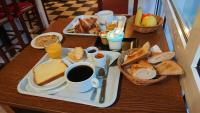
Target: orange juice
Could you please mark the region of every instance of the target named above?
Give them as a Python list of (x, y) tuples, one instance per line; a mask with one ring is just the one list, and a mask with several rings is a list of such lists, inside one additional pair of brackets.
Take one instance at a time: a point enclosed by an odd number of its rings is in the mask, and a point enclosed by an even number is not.
[(49, 56), (49, 57), (54, 59), (61, 58), (62, 52), (62, 48), (60, 43), (58, 41), (57, 43), (53, 43), (47, 46), (45, 49)]

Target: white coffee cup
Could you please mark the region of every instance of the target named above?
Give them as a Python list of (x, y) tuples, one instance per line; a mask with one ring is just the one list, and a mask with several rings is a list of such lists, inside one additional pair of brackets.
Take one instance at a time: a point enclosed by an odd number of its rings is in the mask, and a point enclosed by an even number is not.
[(94, 56), (95, 63), (97, 67), (105, 67), (107, 58), (105, 53), (101, 52), (97, 52)]
[(89, 61), (93, 61), (94, 59), (94, 55), (98, 52), (98, 48), (93, 46), (91, 46), (87, 48), (86, 51), (87, 57)]
[(66, 79), (67, 83), (67, 86), (70, 91), (77, 92), (86, 92), (93, 88), (93, 87), (97, 87), (99, 83), (96, 77), (95, 68), (93, 64), (86, 62), (80, 62), (72, 64), (71, 64), (66, 70), (64, 75)]
[(114, 17), (113, 14), (114, 16), (113, 11), (107, 10), (103, 10), (101, 11), (100, 11), (94, 15), (98, 16), (97, 17), (99, 23), (102, 24), (112, 23)]

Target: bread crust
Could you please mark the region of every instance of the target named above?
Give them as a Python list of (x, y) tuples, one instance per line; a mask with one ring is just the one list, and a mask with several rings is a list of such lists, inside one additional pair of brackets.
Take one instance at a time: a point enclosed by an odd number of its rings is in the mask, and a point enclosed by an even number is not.
[(133, 63), (134, 63), (140, 60), (145, 58), (150, 55), (150, 50), (149, 52), (150, 44), (151, 43), (147, 42), (141, 47), (143, 48), (140, 48), (131, 54), (127, 56), (127, 58), (122, 65), (123, 66)]
[[(58, 75), (48, 79), (47, 80), (40, 83), (37, 83), (37, 85), (42, 86), (55, 80), (63, 76), (64, 76), (64, 72), (63, 72), (59, 74)], [(36, 82), (36, 80), (34, 79), (35, 84)]]
[(154, 64), (158, 63), (163, 61), (170, 60), (175, 56), (175, 53), (173, 52), (164, 52), (160, 53), (154, 53), (149, 59), (148, 57), (148, 62)]
[(164, 61), (161, 63), (156, 65), (155, 67), (159, 75), (182, 75), (184, 73), (183, 70), (176, 62), (170, 60), (168, 61)]

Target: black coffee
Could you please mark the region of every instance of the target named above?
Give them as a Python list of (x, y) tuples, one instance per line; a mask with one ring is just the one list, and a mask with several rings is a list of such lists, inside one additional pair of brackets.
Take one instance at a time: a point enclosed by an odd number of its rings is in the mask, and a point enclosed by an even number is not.
[(69, 71), (68, 76), (67, 76), (70, 81), (74, 82), (78, 82), (83, 81), (87, 79), (92, 76), (93, 72), (92, 68), (88, 66), (82, 65), (75, 67)]
[(97, 51), (94, 49), (90, 50), (89, 49), (88, 53), (93, 53)]

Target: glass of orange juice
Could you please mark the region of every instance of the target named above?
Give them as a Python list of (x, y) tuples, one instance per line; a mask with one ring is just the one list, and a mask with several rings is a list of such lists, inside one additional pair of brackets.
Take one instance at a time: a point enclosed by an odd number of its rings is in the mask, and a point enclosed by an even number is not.
[(60, 42), (58, 38), (56, 42), (50, 42), (45, 44), (45, 50), (49, 56), (49, 57), (53, 59), (57, 59), (61, 58), (62, 54), (62, 47)]

